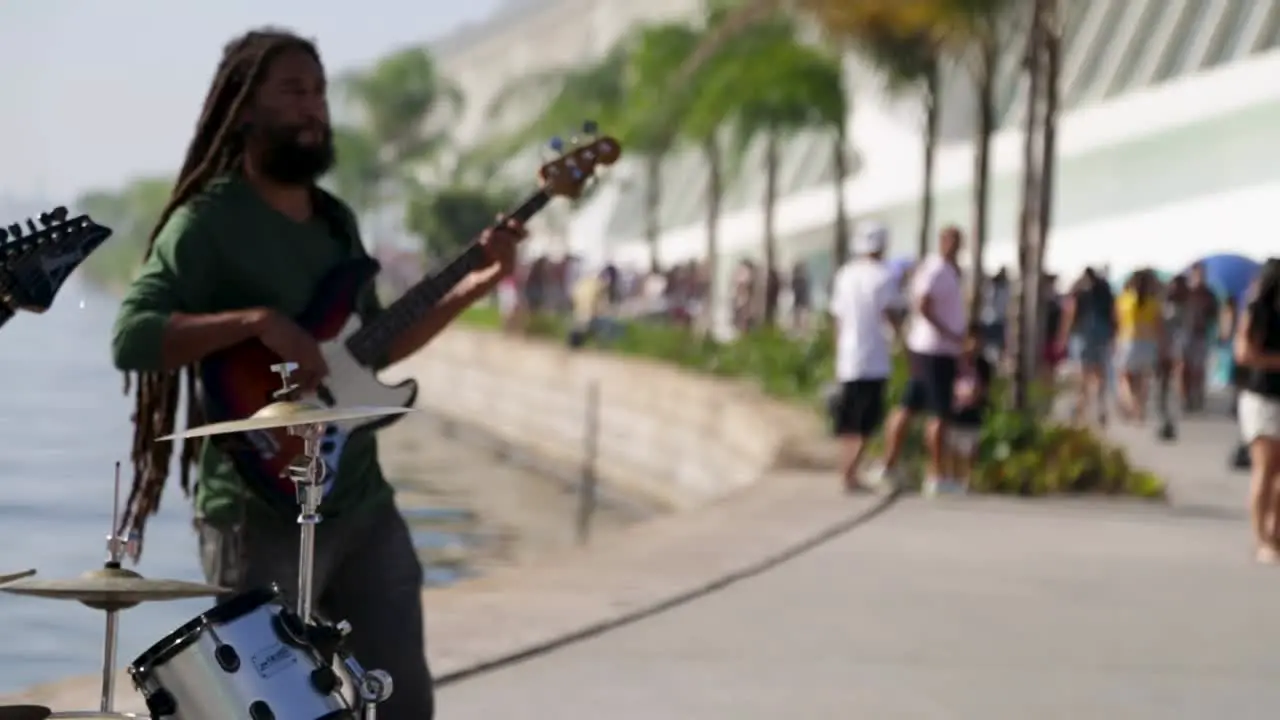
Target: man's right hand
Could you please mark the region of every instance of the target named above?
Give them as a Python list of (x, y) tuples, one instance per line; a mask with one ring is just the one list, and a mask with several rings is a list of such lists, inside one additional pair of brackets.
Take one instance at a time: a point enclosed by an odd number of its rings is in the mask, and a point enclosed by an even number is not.
[(292, 378), (303, 390), (310, 391), (316, 389), (328, 374), (328, 369), (316, 339), (289, 318), (272, 310), (263, 310), (261, 316), (256, 321), (258, 339), (283, 361), (296, 363), (298, 367)]

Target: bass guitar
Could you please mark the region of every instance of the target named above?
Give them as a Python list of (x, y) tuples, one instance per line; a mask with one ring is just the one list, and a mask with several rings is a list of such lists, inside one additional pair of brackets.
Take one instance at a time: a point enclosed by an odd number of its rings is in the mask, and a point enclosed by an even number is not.
[(71, 218), (67, 208), (59, 207), (38, 216), (0, 228), (0, 326), (21, 310), (41, 314), (49, 309), (69, 276), (112, 234), (112, 230), (96, 223), (86, 215)]
[[(427, 276), (365, 325), (355, 313), (357, 297), (380, 269), (375, 260), (364, 258), (342, 263), (320, 282), (307, 309), (295, 321), (317, 339), (330, 372), (316, 392), (300, 399), (332, 406), (413, 406), (418, 389), (412, 380), (386, 386), (376, 377), (374, 365), (398, 335), (421, 320), (464, 276), (491, 263), (483, 249), (474, 243), (438, 271)], [(255, 339), (206, 357), (198, 367), (207, 423), (244, 419), (274, 400), (281, 381), (272, 366), (293, 358), (280, 358)], [(233, 434), (210, 439), (230, 457), (239, 475), (260, 495), (277, 504), (294, 505), (296, 489), (286, 471), (303, 453), (303, 440), (280, 430)], [(596, 136), (588, 123), (588, 138), (572, 142), (567, 150), (538, 169), (539, 189), (506, 217), (523, 222), (529, 220), (555, 197), (578, 198), (599, 169), (617, 162), (622, 150), (616, 139)], [(328, 426), (320, 448), (328, 479), (332, 480), (348, 438), (354, 433), (374, 431), (395, 421), (397, 417), (336, 423)]]

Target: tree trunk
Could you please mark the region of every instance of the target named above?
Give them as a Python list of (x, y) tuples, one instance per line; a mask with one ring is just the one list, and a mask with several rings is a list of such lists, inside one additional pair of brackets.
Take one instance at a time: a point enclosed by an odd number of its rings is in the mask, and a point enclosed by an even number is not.
[(1041, 90), (1043, 96), (1041, 169), (1039, 211), (1040, 215), (1040, 257), (1042, 265), (1047, 253), (1047, 241), (1051, 226), (1054, 202), (1056, 163), (1056, 126), (1059, 102), (1059, 90), (1061, 35), (1060, 9), (1058, 0), (1042, 0), (1047, 7), (1044, 11), (1046, 15), (1041, 29), (1043, 86)]
[(933, 185), (939, 128), (940, 114), (940, 90), (939, 65), (934, 61), (926, 77), (925, 98), (926, 108), (923, 156), (923, 177), (921, 195), (920, 220), (917, 253), (918, 259), (923, 259), (929, 252), (933, 219)]
[(1010, 399), (1014, 410), (1025, 411), (1029, 406), (1029, 386), (1034, 373), (1034, 322), (1037, 312), (1035, 277), (1038, 273), (1033, 258), (1035, 227), (1040, 216), (1038, 186), (1039, 162), (1037, 141), (1041, 103), (1041, 82), (1038, 21), (1033, 21), (1024, 61), (1024, 69), (1029, 79), (1023, 150), (1023, 179), (1017, 254), (1018, 268), (1018, 281), (1015, 295), (1010, 306), (1008, 349), (1013, 359), (1013, 385)]
[(777, 313), (778, 287), (780, 276), (777, 265), (777, 250), (775, 220), (778, 191), (778, 179), (780, 160), (780, 138), (777, 132), (769, 131), (766, 137), (765, 162), (765, 183), (763, 209), (764, 216), (763, 243), (764, 279), (760, 286), (761, 296), (760, 300), (761, 316), (766, 327), (775, 325)]
[(645, 163), (644, 213), (645, 231), (645, 238), (648, 245), (650, 256), (650, 270), (655, 273), (660, 271), (659, 245), (661, 232), (660, 219), (662, 155), (646, 156)]
[(991, 137), (995, 128), (994, 89), (999, 49), (993, 40), (984, 43), (978, 86), (978, 114), (977, 145), (975, 156), (973, 195), (973, 224), (971, 242), (971, 279), (969, 303), (969, 317), (976, 318), (981, 310), (986, 279), (983, 261), (987, 236), (988, 196)]
[(722, 308), (719, 285), (719, 252), (718, 231), (723, 185), (720, 151), (717, 140), (713, 139), (704, 144), (703, 150), (708, 170), (706, 206), (706, 295), (703, 312), (703, 330), (708, 338), (714, 335), (718, 308)]
[(835, 193), (835, 219), (833, 235), (832, 259), (833, 259), (832, 269), (839, 268), (847, 261), (849, 252), (849, 224), (844, 196), (844, 187), (848, 172), (847, 131), (847, 120), (842, 118), (836, 129), (833, 158)]

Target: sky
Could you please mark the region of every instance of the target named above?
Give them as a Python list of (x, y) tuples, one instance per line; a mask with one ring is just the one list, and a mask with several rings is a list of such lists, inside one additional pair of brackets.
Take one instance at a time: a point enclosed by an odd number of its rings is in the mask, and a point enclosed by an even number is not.
[(12, 0), (0, 3), (0, 198), (48, 200), (68, 204), (85, 189), (117, 187), (136, 175), (173, 173), (183, 156), (223, 46), (231, 38), (256, 25), (281, 25), (317, 40), (330, 73), (365, 65), (391, 49), (438, 38), (494, 12), (501, 0), (237, 0)]

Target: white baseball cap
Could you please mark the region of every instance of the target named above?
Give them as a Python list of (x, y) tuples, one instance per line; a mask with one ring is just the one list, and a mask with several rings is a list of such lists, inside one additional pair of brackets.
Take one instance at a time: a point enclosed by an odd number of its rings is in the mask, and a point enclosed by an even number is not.
[(871, 225), (860, 231), (854, 239), (852, 245), (853, 253), (859, 255), (867, 255), (885, 252), (887, 248), (889, 237), (888, 229), (880, 224)]

